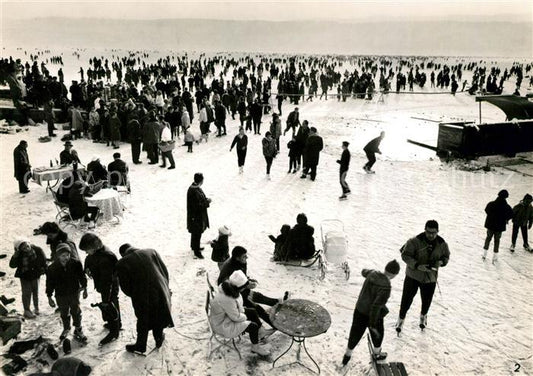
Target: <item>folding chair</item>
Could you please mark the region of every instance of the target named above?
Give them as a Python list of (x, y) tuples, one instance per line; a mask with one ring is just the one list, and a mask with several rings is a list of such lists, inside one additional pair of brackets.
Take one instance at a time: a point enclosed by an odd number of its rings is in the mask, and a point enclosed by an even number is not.
[(57, 192), (50, 189), (53, 197), (53, 201), (56, 208), (57, 212), (55, 219), (59, 226), (61, 227), (62, 224), (66, 224), (63, 228), (70, 226), (74, 226), (76, 229), (80, 221), (76, 222), (72, 217), (70, 213), (69, 206), (68, 204), (60, 202), (58, 199)]
[[(242, 358), (241, 354), (235, 343), (235, 338), (241, 339), (239, 334), (237, 337), (231, 338), (227, 338), (217, 333), (215, 333), (211, 325), (209, 318), (210, 315), (211, 301), (214, 297), (214, 288), (209, 280), (208, 274), (206, 272), (206, 277), (208, 285), (208, 288), (206, 296), (206, 303), (205, 308), (209, 330), (211, 334), (208, 345), (208, 352), (207, 359), (210, 360), (214, 352), (215, 352), (225, 347), (233, 351), (234, 349), (238, 354), (240, 361)], [(219, 345), (213, 348), (213, 341), (214, 341)]]

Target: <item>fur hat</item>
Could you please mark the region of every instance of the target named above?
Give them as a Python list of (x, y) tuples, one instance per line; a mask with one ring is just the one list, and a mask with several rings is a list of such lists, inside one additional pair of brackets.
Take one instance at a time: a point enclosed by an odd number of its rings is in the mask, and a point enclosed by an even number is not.
[(219, 234), (224, 235), (231, 236), (232, 234), (230, 229), (225, 225), (220, 227), (219, 226), (218, 232), (219, 230)]
[(234, 286), (239, 289), (244, 287), (245, 286), (249, 283), (248, 279), (242, 270), (235, 270), (231, 275), (228, 280), (230, 284)]
[(400, 270), (400, 266), (398, 262), (395, 260), (393, 260), (386, 264), (385, 271), (391, 274), (396, 275), (398, 274)]
[(91, 232), (88, 232), (83, 235), (81, 239), (80, 238), (79, 248), (83, 250), (97, 250), (103, 247), (103, 244), (100, 238), (95, 234)]
[(59, 243), (56, 248), (56, 256), (58, 256), (65, 252), (70, 254), (71, 250), (68, 244), (64, 243)]

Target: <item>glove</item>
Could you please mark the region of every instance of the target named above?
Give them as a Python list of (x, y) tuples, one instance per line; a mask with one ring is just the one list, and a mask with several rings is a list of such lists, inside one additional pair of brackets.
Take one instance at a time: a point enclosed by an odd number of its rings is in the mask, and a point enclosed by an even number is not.
[(50, 307), (55, 308), (56, 305), (52, 297), (48, 297), (48, 302), (50, 306)]
[(427, 272), (431, 270), (430, 269), (429, 270), (428, 265), (418, 265), (416, 269), (423, 272)]

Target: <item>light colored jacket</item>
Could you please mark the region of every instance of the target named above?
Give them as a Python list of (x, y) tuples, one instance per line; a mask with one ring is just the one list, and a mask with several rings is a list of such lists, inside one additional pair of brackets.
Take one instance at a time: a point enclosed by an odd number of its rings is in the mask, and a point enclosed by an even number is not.
[(205, 107), (204, 107), (200, 110), (199, 117), (199, 121), (202, 122), (207, 122), (208, 120), (207, 111)]
[(168, 142), (172, 141), (171, 131), (169, 127), (167, 126), (165, 126), (162, 131), (161, 136), (161, 142)]
[(183, 128), (184, 129), (185, 129), (190, 126), (191, 121), (190, 120), (189, 114), (187, 111), (183, 111), (183, 113), (181, 117), (181, 124)]
[(242, 297), (234, 298), (226, 295), (223, 291), (221, 286), (219, 286), (218, 291), (211, 303), (211, 310), (209, 318), (212, 328), (214, 332), (227, 338), (233, 338), (241, 334), (251, 323), (244, 313), (244, 309)]

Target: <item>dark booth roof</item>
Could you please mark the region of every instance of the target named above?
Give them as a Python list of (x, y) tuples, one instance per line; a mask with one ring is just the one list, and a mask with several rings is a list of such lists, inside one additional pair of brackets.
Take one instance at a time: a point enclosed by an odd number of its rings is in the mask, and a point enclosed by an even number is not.
[(531, 102), (526, 98), (513, 95), (503, 95), (501, 96), (477, 96), (476, 99), (477, 102), (488, 102), (498, 107), (506, 114), (507, 120), (517, 119), (518, 120), (533, 119), (533, 102)]

